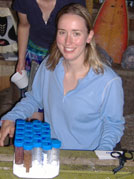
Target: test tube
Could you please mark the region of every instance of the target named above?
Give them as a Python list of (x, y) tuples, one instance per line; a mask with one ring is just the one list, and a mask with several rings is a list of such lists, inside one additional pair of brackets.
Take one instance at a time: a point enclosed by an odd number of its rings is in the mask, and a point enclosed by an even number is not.
[(33, 141), (33, 145), (32, 160), (32, 166), (37, 165), (37, 166), (42, 164), (42, 143), (40, 139), (34, 139)]
[(19, 164), (17, 165), (23, 164), (24, 156), (23, 143), (23, 139), (15, 139), (14, 143), (15, 149), (15, 164)]
[(16, 129), (15, 132), (15, 139), (23, 139), (24, 137), (24, 129)]
[(52, 146), (51, 142), (43, 142), (42, 145), (42, 151), (43, 149), (42, 153), (42, 157), (43, 161), (42, 162), (43, 166), (44, 166), (50, 163), (50, 159)]
[(50, 164), (53, 165), (59, 165), (59, 160), (60, 152), (61, 142), (57, 139), (52, 139), (52, 147), (50, 160)]
[(33, 146), (32, 142), (24, 142), (24, 166), (26, 169), (26, 173), (28, 173), (30, 168), (32, 167), (32, 152)]

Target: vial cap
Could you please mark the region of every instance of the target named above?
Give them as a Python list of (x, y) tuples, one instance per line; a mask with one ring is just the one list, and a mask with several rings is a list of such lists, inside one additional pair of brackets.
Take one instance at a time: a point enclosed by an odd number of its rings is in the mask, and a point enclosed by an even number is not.
[(37, 134), (39, 133), (35, 134), (37, 133), (34, 134), (34, 139), (41, 139), (42, 138), (41, 134)]
[(23, 119), (17, 119), (16, 122), (16, 124), (25, 124), (26, 121)]
[(26, 122), (25, 125), (25, 127), (32, 127), (33, 125), (33, 123), (31, 122)]
[(40, 120), (34, 119), (32, 123), (34, 124), (32, 125), (38, 124), (42, 124), (42, 122)]
[(19, 134), (24, 134), (24, 129), (16, 129), (15, 133), (16, 135)]
[(50, 137), (42, 137), (42, 142), (47, 142), (51, 143), (52, 142)]
[(42, 122), (42, 127), (46, 127), (50, 128), (50, 124), (46, 122), (44, 122), (43, 124)]
[(25, 136), (24, 139), (25, 142), (32, 142), (33, 140), (32, 136)]
[(32, 150), (33, 146), (33, 143), (31, 142), (24, 142), (24, 150)]
[(51, 131), (50, 127), (42, 126), (42, 133), (45, 132), (49, 132), (50, 134)]
[(42, 133), (42, 137), (45, 137), (43, 138), (47, 137), (51, 137), (50, 131), (46, 131)]
[(42, 143), (40, 139), (34, 139), (34, 140), (33, 144), (34, 142), (33, 147), (41, 147), (42, 145)]
[(41, 129), (35, 129), (33, 130), (34, 134), (41, 134)]
[(26, 126), (25, 129), (26, 132), (32, 132), (33, 130), (32, 126)]
[(16, 129), (24, 129), (25, 127), (25, 125), (23, 124), (18, 124), (20, 123), (16, 124)]
[(57, 139), (52, 139), (52, 147), (55, 148), (60, 148), (61, 146), (61, 141), (60, 141)]
[(52, 148), (52, 144), (49, 142), (43, 142), (42, 145), (43, 150), (51, 150)]
[(39, 120), (36, 120), (32, 122), (33, 124), (33, 126), (41, 126), (42, 124), (43, 123)]
[(23, 140), (21, 139), (15, 139), (14, 144), (15, 147), (22, 147), (23, 145)]
[(32, 131), (25, 131), (25, 136), (28, 137), (32, 137), (33, 135)]
[(15, 134), (15, 139), (24, 139), (24, 135), (22, 134)]

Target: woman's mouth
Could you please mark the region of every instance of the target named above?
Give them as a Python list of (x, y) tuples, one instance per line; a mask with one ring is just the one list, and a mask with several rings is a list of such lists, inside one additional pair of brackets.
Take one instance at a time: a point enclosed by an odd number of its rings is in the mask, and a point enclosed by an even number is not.
[(69, 52), (73, 52), (74, 50), (74, 48), (70, 48), (66, 47), (65, 50), (65, 51)]

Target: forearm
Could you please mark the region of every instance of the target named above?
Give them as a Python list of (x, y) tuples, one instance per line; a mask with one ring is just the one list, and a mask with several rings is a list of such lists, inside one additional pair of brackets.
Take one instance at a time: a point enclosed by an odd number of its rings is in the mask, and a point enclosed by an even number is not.
[(14, 108), (3, 116), (2, 116), (1, 120), (10, 120), (15, 122), (16, 120), (16, 119), (20, 118), (25, 120), (26, 119), (30, 117), (34, 112), (37, 112), (39, 107), (37, 102), (32, 94), (32, 92), (27, 92), (26, 95), (26, 97), (20, 100), (22, 101), (18, 102)]
[(18, 62), (16, 70), (17, 71), (20, 73), (21, 73), (21, 71), (25, 69), (25, 58), (27, 46), (28, 42), (29, 34), (30, 25), (28, 21), (27, 16), (26, 14), (18, 13), (19, 18), (18, 33)]
[(19, 56), (19, 61), (24, 62), (25, 61), (25, 57), (27, 46), (29, 35), (29, 30), (30, 26), (29, 25), (25, 25), (19, 24), (18, 29), (18, 42)]

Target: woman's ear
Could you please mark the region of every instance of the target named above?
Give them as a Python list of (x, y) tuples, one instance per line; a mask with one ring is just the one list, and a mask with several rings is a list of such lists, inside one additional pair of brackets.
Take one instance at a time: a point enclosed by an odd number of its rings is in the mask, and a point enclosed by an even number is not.
[(94, 31), (92, 30), (91, 29), (87, 39), (87, 43), (91, 43), (90, 42), (92, 39), (94, 35)]

